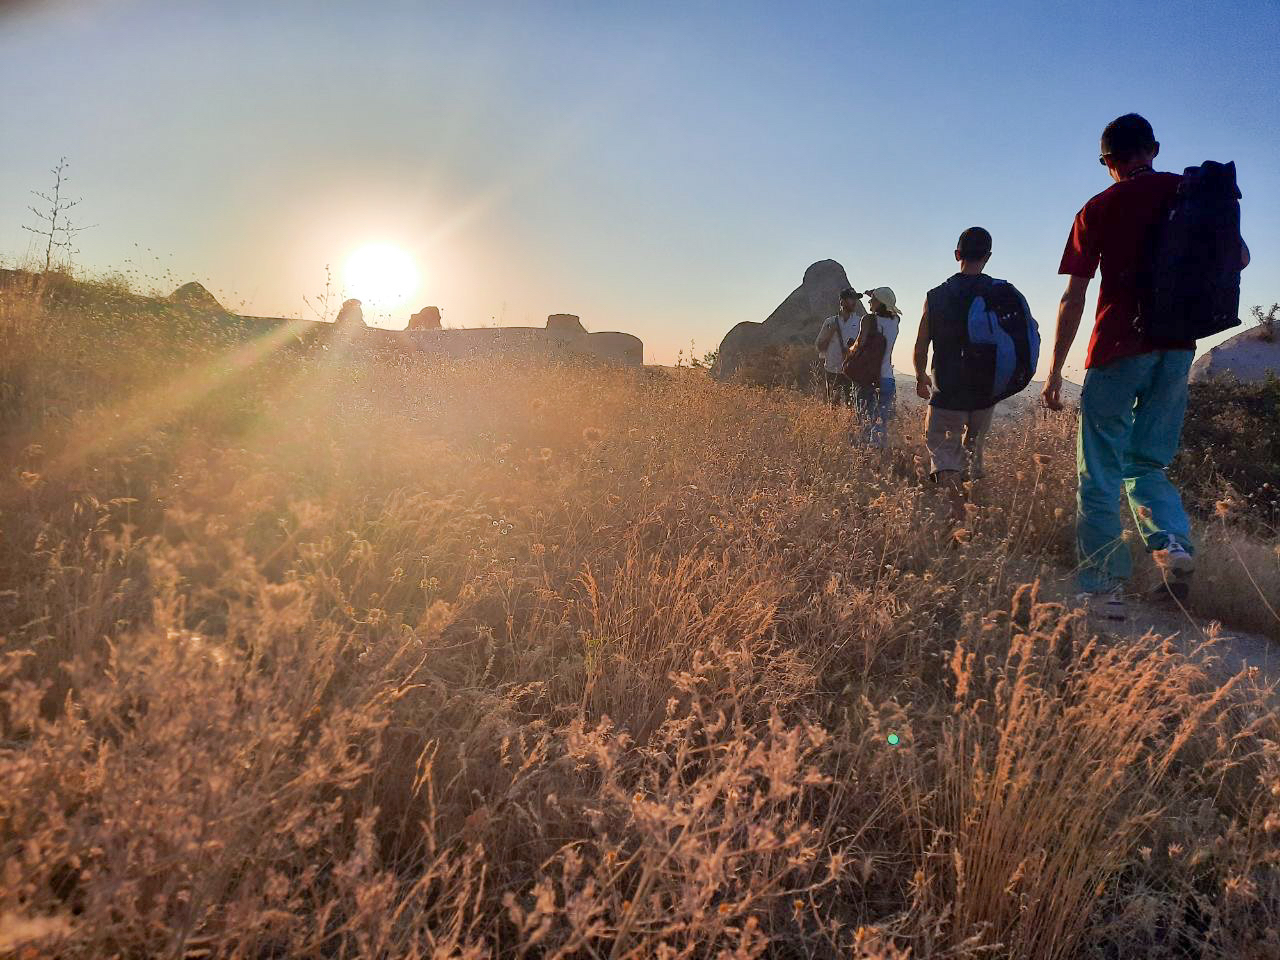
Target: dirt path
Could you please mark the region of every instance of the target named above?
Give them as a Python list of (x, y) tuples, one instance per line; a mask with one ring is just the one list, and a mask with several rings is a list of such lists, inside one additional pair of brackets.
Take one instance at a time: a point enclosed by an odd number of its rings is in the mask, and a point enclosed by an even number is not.
[[(1151, 632), (1174, 639), (1188, 653), (1214, 636), (1217, 641), (1209, 655), (1217, 660), (1214, 671), (1223, 675), (1231, 675), (1247, 667), (1256, 667), (1264, 681), (1280, 681), (1280, 645), (1261, 635), (1240, 630), (1200, 617), (1173, 604), (1158, 604), (1131, 600), (1127, 604), (1127, 619), (1121, 623), (1096, 616), (1090, 618), (1091, 626), (1100, 633), (1120, 638), (1137, 639)], [(1042, 580), (1042, 595), (1073, 606), (1075, 600), (1070, 574), (1065, 574), (1060, 577)]]
[(1107, 622), (1098, 629), (1119, 637), (1137, 638), (1150, 631), (1176, 639), (1187, 650), (1193, 649), (1212, 635), (1217, 638), (1212, 655), (1219, 659), (1218, 669), (1225, 673), (1235, 673), (1246, 667), (1257, 667), (1264, 681), (1280, 680), (1280, 648), (1265, 637), (1198, 618), (1177, 608), (1130, 602), (1128, 606), (1128, 620), (1124, 623)]

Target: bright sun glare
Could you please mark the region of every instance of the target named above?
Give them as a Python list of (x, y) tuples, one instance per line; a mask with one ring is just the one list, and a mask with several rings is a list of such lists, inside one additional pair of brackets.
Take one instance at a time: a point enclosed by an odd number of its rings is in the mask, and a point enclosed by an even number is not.
[(416, 294), (420, 281), (419, 271), (411, 256), (401, 248), (387, 244), (370, 244), (355, 250), (346, 260), (343, 273), (345, 295), (362, 300), (365, 304), (378, 308), (391, 308), (405, 304)]

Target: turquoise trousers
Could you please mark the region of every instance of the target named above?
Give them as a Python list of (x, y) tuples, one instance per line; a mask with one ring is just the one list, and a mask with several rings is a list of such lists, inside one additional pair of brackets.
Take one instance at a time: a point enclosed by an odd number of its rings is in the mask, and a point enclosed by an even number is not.
[(1078, 483), (1077, 551), (1079, 589), (1098, 593), (1122, 584), (1131, 576), (1131, 554), (1123, 539), (1121, 496), (1124, 492), (1147, 550), (1164, 549), (1174, 539), (1192, 552), (1189, 520), (1179, 494), (1165, 472), (1177, 451), (1188, 397), (1188, 375), (1194, 352), (1168, 349), (1125, 358), (1086, 371), (1081, 402), (1077, 449)]

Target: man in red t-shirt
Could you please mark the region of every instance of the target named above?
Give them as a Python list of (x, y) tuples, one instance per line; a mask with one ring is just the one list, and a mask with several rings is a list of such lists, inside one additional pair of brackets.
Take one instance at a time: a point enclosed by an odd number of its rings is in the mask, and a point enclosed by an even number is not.
[[(1149, 122), (1134, 113), (1110, 122), (1102, 134), (1100, 160), (1116, 183), (1090, 200), (1076, 215), (1058, 272), (1070, 277), (1059, 307), (1052, 368), (1043, 390), (1043, 401), (1052, 409), (1061, 410), (1062, 369), (1081, 322), (1088, 285), (1100, 265), (1102, 276), (1095, 323), (1089, 344), (1081, 403), (1078, 442), (1078, 581), (1087, 601), (1108, 618), (1124, 619), (1124, 589), (1131, 573), (1131, 558), (1123, 537), (1120, 501), (1122, 490), (1127, 496), (1139, 532), (1165, 574), (1164, 595), (1184, 599), (1195, 564), (1188, 515), (1165, 472), (1177, 450), (1187, 401), (1187, 379), (1195, 347), (1194, 342), (1154, 344), (1137, 326), (1140, 275), (1151, 230), (1170, 210), (1182, 177), (1151, 169), (1160, 148)], [(1242, 264), (1248, 264), (1248, 248), (1242, 250)]]

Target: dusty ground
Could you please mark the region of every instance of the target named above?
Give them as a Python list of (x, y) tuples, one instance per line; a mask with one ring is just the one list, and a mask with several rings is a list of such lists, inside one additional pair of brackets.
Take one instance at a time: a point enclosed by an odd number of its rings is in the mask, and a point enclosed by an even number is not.
[[(1146, 602), (1129, 598), (1127, 605), (1127, 620), (1121, 623), (1092, 615), (1091, 624), (1096, 631), (1120, 638), (1137, 639), (1151, 632), (1176, 639), (1187, 652), (1198, 651), (1197, 656), (1214, 659), (1215, 672), (1228, 676), (1250, 667), (1256, 668), (1267, 681), (1280, 681), (1280, 648), (1265, 636), (1243, 630), (1197, 615), (1173, 602), (1165, 603)], [(1042, 595), (1072, 605), (1075, 595), (1070, 574), (1061, 572), (1055, 577), (1043, 576)]]

